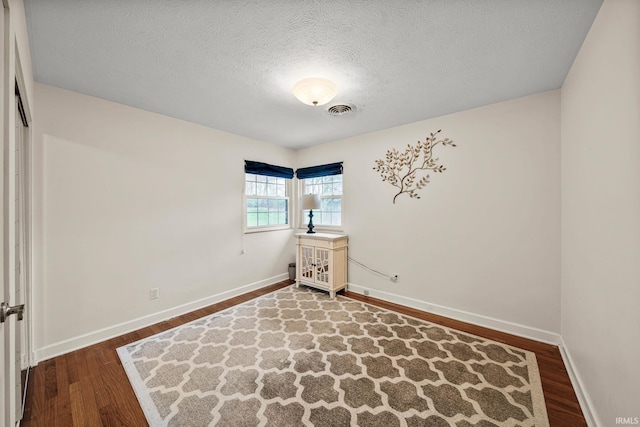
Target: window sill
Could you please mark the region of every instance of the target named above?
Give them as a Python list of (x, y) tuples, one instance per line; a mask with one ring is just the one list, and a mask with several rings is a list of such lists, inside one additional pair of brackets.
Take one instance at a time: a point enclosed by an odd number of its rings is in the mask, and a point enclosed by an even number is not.
[(248, 228), (244, 230), (244, 234), (250, 234), (266, 232), (275, 231), (293, 230), (293, 228), (287, 225), (288, 226), (276, 227), (272, 227), (252, 228)]

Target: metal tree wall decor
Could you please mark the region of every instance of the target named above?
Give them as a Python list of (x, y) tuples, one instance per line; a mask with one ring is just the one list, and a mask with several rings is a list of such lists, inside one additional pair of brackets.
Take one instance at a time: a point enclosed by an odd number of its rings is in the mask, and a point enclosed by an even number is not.
[(417, 192), (429, 183), (430, 176), (426, 174), (416, 181), (418, 171), (432, 171), (437, 173), (441, 173), (447, 169), (444, 166), (437, 163), (439, 159), (433, 157), (433, 148), (439, 144), (445, 146), (455, 147), (456, 146), (450, 138), (437, 139), (437, 135), (442, 131), (438, 131), (429, 135), (424, 142), (420, 141), (414, 146), (408, 144), (404, 152), (400, 152), (394, 148), (387, 151), (386, 156), (384, 160), (376, 160), (376, 165), (373, 169), (381, 174), (383, 182), (388, 182), (399, 190), (392, 200), (394, 204), (399, 195), (406, 193), (412, 198), (421, 199)]

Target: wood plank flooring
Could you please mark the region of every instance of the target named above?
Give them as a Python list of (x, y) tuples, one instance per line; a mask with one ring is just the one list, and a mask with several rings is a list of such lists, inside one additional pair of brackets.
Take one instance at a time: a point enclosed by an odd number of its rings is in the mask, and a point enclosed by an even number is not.
[[(30, 372), (25, 412), (21, 427), (101, 427), (121, 426), (132, 427), (148, 425), (116, 352), (116, 348), (208, 315), (289, 285), (291, 281), (284, 281), (207, 307), (89, 347), (42, 362)], [(557, 347), (423, 312), (350, 292), (345, 292), (346, 296), (385, 308), (531, 351), (536, 352), (551, 427), (587, 426), (583, 416), (559, 351)]]

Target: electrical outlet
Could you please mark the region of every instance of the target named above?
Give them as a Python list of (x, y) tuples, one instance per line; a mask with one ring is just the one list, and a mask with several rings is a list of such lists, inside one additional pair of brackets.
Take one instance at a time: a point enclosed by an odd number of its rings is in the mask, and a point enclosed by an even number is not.
[(366, 288), (363, 292), (363, 293), (365, 296), (369, 296), (369, 290), (367, 289)]
[(149, 296), (150, 300), (158, 299), (159, 297), (159, 288), (151, 288), (149, 292)]

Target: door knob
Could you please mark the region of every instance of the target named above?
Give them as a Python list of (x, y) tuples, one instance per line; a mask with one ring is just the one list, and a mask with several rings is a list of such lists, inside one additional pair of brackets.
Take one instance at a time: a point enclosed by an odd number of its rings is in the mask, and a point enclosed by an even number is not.
[(9, 304), (3, 301), (0, 305), (0, 323), (4, 323), (9, 316), (15, 314), (18, 316), (17, 320), (19, 321), (23, 320), (24, 310), (24, 304), (13, 306), (9, 306)]

